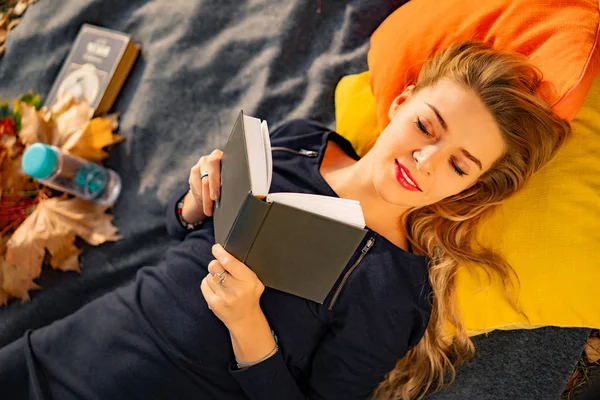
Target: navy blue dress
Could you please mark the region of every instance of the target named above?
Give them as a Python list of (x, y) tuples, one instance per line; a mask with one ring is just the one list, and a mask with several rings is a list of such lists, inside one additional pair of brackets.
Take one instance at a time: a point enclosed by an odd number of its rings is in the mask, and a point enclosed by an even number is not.
[[(158, 265), (141, 268), (133, 282), (88, 304), (73, 314), (44, 328), (27, 332), (23, 337), (0, 350), (0, 397), (7, 399), (145, 399), (365, 399), (407, 350), (421, 339), (430, 315), (431, 288), (428, 281), (426, 258), (402, 250), (371, 229), (347, 265), (346, 270), (358, 259), (368, 240), (375, 241), (358, 266), (349, 276), (333, 306), (329, 310), (336, 285), (323, 305), (272, 289), (267, 288), (261, 298), (261, 307), (279, 339), (280, 351), (264, 362), (243, 370), (236, 369), (228, 330), (207, 306), (198, 285), (206, 274), (214, 238), (212, 219), (208, 219), (199, 229), (188, 233), (178, 222), (175, 209), (180, 193), (168, 203), (167, 227), (170, 234), (184, 240), (171, 248)], [(272, 133), (272, 146), (291, 149), (273, 151), (274, 171), (271, 192), (301, 192), (337, 196), (318, 171), (327, 142), (333, 139), (351, 157), (358, 159), (349, 142), (316, 122), (300, 120), (287, 123)], [(302, 149), (318, 153), (305, 155), (296, 152)]]

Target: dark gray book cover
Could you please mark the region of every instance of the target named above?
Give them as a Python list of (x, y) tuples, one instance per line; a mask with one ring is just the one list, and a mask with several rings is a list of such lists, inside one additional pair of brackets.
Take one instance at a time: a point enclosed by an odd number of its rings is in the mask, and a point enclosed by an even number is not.
[(226, 145), (221, 163), (221, 197), (215, 205), (214, 217), (215, 241), (253, 270), (265, 285), (286, 292), (321, 303), (323, 302), (366, 234), (366, 230), (303, 210), (275, 202), (269, 203), (253, 195), (251, 190), (250, 173), (246, 145), (243, 112), (240, 112)]
[(86, 24), (84, 23), (43, 105), (50, 107), (67, 92), (76, 93), (86, 98), (91, 108), (95, 110), (97, 115), (101, 115), (109, 111), (133, 64), (139, 51), (139, 47), (133, 43), (129, 35), (108, 29)]

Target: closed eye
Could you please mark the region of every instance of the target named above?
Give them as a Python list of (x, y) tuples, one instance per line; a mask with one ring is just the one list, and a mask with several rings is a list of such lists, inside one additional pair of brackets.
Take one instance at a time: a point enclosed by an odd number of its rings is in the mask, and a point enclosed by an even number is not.
[(416, 124), (418, 128), (423, 134), (427, 136), (431, 136), (431, 135), (427, 130), (421, 121), (419, 117), (418, 119), (417, 117)]
[[(418, 117), (415, 123), (419, 130), (426, 136), (432, 136)], [(450, 161), (451, 165), (457, 174), (462, 177), (463, 176), (467, 175), (456, 163), (452, 158)]]
[(468, 175), (458, 166), (454, 160), (451, 160), (450, 162), (455, 171), (458, 175), (462, 177), (463, 176)]

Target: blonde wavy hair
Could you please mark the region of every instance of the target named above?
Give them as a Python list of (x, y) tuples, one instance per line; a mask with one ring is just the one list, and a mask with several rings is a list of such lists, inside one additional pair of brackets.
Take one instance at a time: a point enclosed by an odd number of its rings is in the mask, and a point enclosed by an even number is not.
[[(425, 61), (413, 92), (434, 84), (442, 79), (450, 79), (477, 94), (497, 122), (507, 146), (506, 152), (473, 186), (458, 194), (431, 205), (411, 210), (404, 215), (403, 222), (407, 228), (408, 238), (415, 252), (430, 257), (429, 278), (433, 289), (431, 318), (423, 338), (396, 365), (374, 391), (372, 399), (419, 399), (453, 382), (455, 375), (455, 366), (473, 356), (475, 346), (466, 334), (455, 306), (456, 274), (459, 266), (479, 265), (484, 268), (490, 277), (499, 278), (504, 285), (506, 298), (515, 309), (519, 311), (515, 296), (518, 280), (512, 268), (501, 255), (479, 244), (476, 239), (477, 227), (481, 221), (490, 216), (501, 202), (519, 190), (533, 174), (552, 159), (558, 149), (570, 135), (570, 125), (558, 117), (536, 94), (542, 79), (542, 74), (521, 55), (493, 50), (489, 45), (477, 42), (462, 42), (454, 45)], [(450, 342), (444, 334), (447, 321), (454, 325), (457, 333)]]

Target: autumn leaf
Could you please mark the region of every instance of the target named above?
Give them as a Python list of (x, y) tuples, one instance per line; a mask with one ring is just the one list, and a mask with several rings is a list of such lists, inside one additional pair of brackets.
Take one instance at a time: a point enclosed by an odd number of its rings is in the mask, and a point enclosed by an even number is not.
[(62, 145), (62, 149), (67, 151), (72, 154), (98, 163), (109, 155), (102, 148), (116, 143), (123, 140), (122, 136), (113, 133), (113, 120), (102, 118), (93, 118), (84, 130), (72, 135), (68, 141)]
[(34, 107), (23, 102), (19, 102), (19, 107), (22, 117), (22, 125), (21, 130), (19, 133), (19, 137), (26, 146), (37, 142), (50, 143), (51, 139), (52, 130), (48, 123), (43, 118), (41, 114)]
[(568, 392), (573, 389), (576, 385), (580, 378), (581, 373), (579, 368), (575, 368), (564, 390)]
[(78, 256), (81, 250), (73, 244), (77, 235), (91, 245), (98, 245), (107, 241), (115, 241), (122, 238), (117, 234), (118, 228), (112, 225), (113, 216), (105, 213), (107, 207), (80, 199), (50, 198), (40, 202), (35, 210), (19, 227), (13, 234), (7, 243), (4, 262), (0, 261), (0, 266), (2, 270), (2, 290), (12, 297), (18, 297), (25, 300), (29, 299), (28, 291), (38, 287), (33, 281), (40, 275), (46, 251), (51, 255), (50, 264), (54, 269), (80, 271)]
[(49, 110), (45, 107), (39, 109), (39, 97), (29, 93), (14, 103), (12, 112), (6, 103), (0, 104), (0, 169), (0, 202), (3, 208), (0, 217), (0, 304), (6, 304), (7, 300), (13, 297), (29, 300), (29, 291), (40, 288), (33, 282), (40, 275), (45, 261), (54, 269), (80, 272), (79, 255), (83, 251), (74, 244), (77, 236), (92, 245), (120, 239), (117, 228), (112, 225), (112, 216), (106, 213), (107, 207), (76, 198), (47, 198), (47, 194), (37, 181), (31, 179), (22, 172), (20, 164), (24, 147), (37, 142), (44, 142), (58, 147), (65, 152), (98, 163), (108, 155), (104, 148), (124, 139), (113, 132), (118, 128), (118, 113), (92, 119), (93, 109), (84, 101), (78, 101), (69, 94), (58, 100)]
[(3, 261), (0, 257), (0, 304), (2, 305), (6, 305), (8, 301), (9, 297), (7, 292), (2, 289), (2, 284), (4, 280), (3, 277), (3, 269), (2, 264), (3, 266)]
[(0, 264), (2, 266), (3, 272), (2, 290), (7, 298), (8, 299), (13, 298), (20, 298), (25, 301), (30, 299), (28, 292), (31, 290), (36, 290), (40, 287), (32, 281), (35, 278), (30, 278), (22, 274), (20, 267), (15, 265), (4, 262), (4, 264)]
[(0, 145), (0, 190), (7, 193), (22, 192), (36, 190), (39, 185), (21, 171), (21, 151), (13, 149), (18, 146), (12, 145), (9, 147), (2, 148)]
[(600, 338), (596, 337), (590, 337), (587, 342), (585, 349), (585, 353), (587, 358), (590, 363), (595, 363), (600, 361)]
[(91, 119), (94, 111), (85, 101), (78, 102), (72, 95), (66, 94), (55, 103), (45, 118), (53, 122), (51, 132), (51, 143), (69, 153), (94, 162), (100, 162), (109, 155), (102, 148), (122, 141), (123, 137), (112, 132), (118, 128), (118, 114), (113, 114), (102, 117)]
[[(54, 122), (52, 138), (51, 144), (56, 146), (61, 147), (70, 140), (72, 136), (80, 136), (87, 127), (93, 115), (94, 111), (86, 102), (83, 101), (79, 103), (72, 103), (63, 111), (59, 113), (53, 113), (52, 118)], [(73, 96), (66, 96), (67, 100)]]

